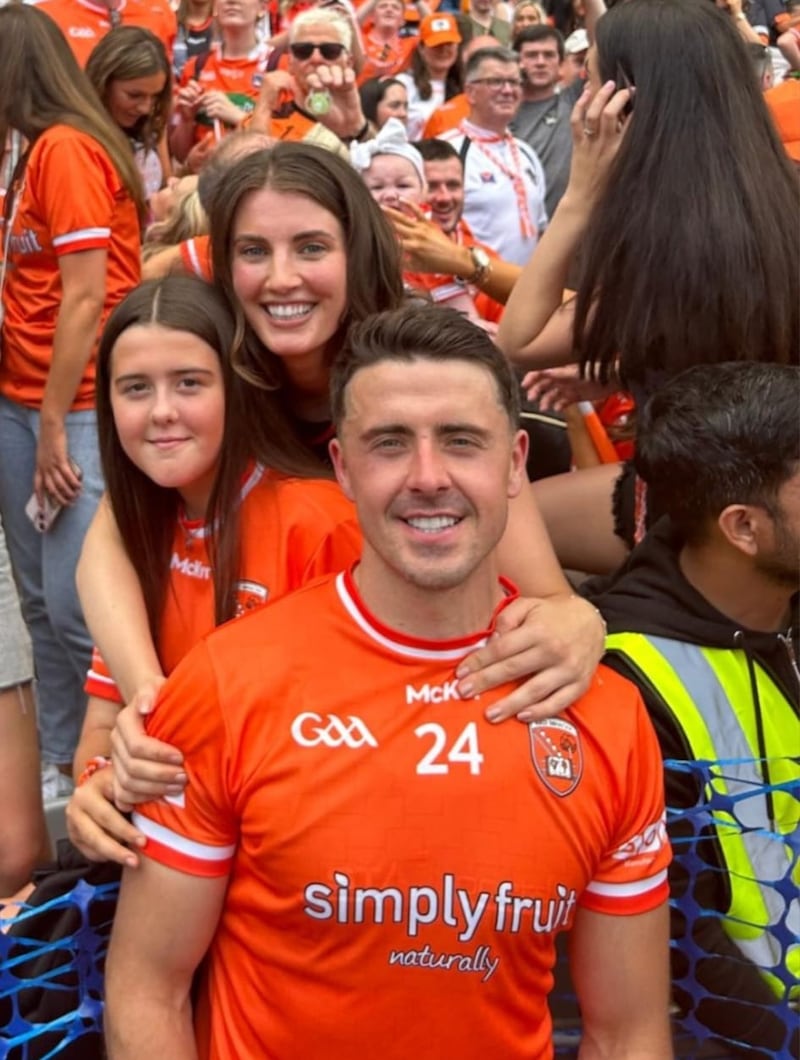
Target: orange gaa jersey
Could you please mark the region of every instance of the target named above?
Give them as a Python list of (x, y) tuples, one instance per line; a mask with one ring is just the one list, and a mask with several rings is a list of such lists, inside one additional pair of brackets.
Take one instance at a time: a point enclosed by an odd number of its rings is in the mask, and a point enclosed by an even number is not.
[[(23, 175), (14, 190), (15, 204), (11, 206), (12, 226), (8, 244), (8, 266), (3, 294), (5, 314), (2, 332), (3, 353), (0, 362), (0, 393), (20, 404), (39, 407), (50, 367), (56, 319), (61, 305), (62, 289), (58, 260), (61, 256), (101, 248), (107, 253), (105, 298), (100, 330), (112, 308), (140, 281), (140, 232), (136, 208), (105, 149), (89, 135), (63, 124), (51, 126), (34, 141)], [(84, 372), (72, 408), (86, 409), (94, 406), (94, 361), (92, 357)]]
[[(256, 466), (243, 486), (240, 528), (241, 538), (241, 579), (236, 585), (238, 617), (323, 575), (339, 571), (350, 565), (361, 552), (361, 536), (352, 505), (333, 481), (293, 479)], [(212, 573), (206, 545), (206, 528), (201, 522), (179, 522), (176, 529), (171, 560), (170, 589), (166, 597), (157, 650), (165, 673), (169, 674), (192, 647), (214, 628), (214, 601)], [(99, 698), (121, 702), (121, 696), (99, 652), (95, 649), (84, 691)]]
[(182, 268), (189, 275), (193, 275), (209, 283), (213, 283), (213, 265), (211, 255), (210, 235), (202, 235), (182, 241), (179, 245), (179, 251)]
[(149, 734), (180, 747), (190, 780), (181, 798), (142, 805), (133, 820), (148, 838), (144, 853), (181, 873), (230, 877), (196, 1017), (200, 1056), (214, 1060), (351, 1060), (358, 1056), (530, 1060), (553, 1057), (548, 1006), (557, 933), (571, 927), (579, 908), (618, 915), (643, 914), (666, 901), (670, 853), (664, 825), (663, 768), (654, 732), (635, 686), (600, 666), (590, 691), (558, 718), (528, 725), (492, 725), (483, 718), (486, 705), (510, 690), (507, 686), (477, 700), (459, 700), (453, 669), (468, 651), (484, 643), (490, 630), (462, 640), (422, 641), (386, 628), (364, 605), (349, 572), (317, 582), (205, 638), (174, 672), (148, 722)]
[[(195, 80), (207, 91), (222, 91), (233, 104), (246, 113), (251, 113), (258, 98), (264, 74), (266, 70), (271, 48), (265, 44), (258, 44), (248, 56), (240, 58), (227, 58), (223, 56), (221, 46), (216, 44), (206, 55), (194, 57), (187, 62), (181, 77), (181, 86)], [(201, 106), (195, 117), (195, 143), (211, 135), (215, 135), (220, 125), (207, 116)]]
[[(112, 28), (112, 17), (109, 11), (109, 4), (87, 0), (42, 0), (36, 5), (57, 23), (81, 67), (85, 67), (93, 48)], [(121, 25), (134, 25), (149, 29), (161, 40), (171, 61), (177, 30), (176, 16), (167, 0), (121, 0), (115, 9)]]

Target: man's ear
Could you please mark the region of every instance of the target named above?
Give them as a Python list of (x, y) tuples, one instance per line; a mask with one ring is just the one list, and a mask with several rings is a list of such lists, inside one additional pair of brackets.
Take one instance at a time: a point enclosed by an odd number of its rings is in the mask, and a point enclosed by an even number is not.
[(765, 509), (754, 505), (734, 504), (725, 508), (718, 517), (717, 524), (722, 535), (731, 546), (749, 557), (754, 557), (759, 552), (759, 543), (763, 541), (763, 536), (770, 518)]
[(347, 498), (353, 501), (354, 499), (350, 486), (350, 482), (345, 460), (341, 444), (338, 438), (333, 438), (329, 443), (329, 453), (337, 480), (343, 492)]
[(529, 485), (526, 466), (529, 444), (529, 436), (524, 430), (520, 430), (514, 435), (509, 474), (508, 498), (511, 499), (519, 495), (524, 486)]

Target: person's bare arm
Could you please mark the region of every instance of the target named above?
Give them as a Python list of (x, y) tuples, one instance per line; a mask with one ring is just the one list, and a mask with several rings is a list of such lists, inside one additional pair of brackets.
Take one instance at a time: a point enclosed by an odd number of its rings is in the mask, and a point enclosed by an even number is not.
[(169, 275), (184, 273), (179, 246), (167, 246), (148, 257), (142, 264), (142, 280), (159, 279)]
[(582, 1034), (578, 1060), (671, 1060), (673, 1053), (669, 1021), (669, 927), (667, 902), (649, 912), (632, 916), (616, 916), (579, 909), (569, 939), (570, 970), (581, 1010)]
[[(438, 273), (455, 276), (466, 281), (475, 273), (475, 265), (468, 248), (449, 238), (436, 224), (425, 217), (423, 212), (416, 204), (406, 201), (404, 207), (408, 213), (389, 207), (383, 207), (383, 211), (389, 219), (402, 243), (408, 267), (411, 271)], [(521, 266), (492, 257), (490, 272), (480, 285), (480, 290), (499, 302), (505, 304), (522, 272)]]
[(122, 543), (108, 500), (105, 496), (99, 505), (86, 536), (77, 569), (77, 587), (87, 625), (123, 697), (128, 701), (144, 686), (164, 675), (151, 635), (142, 591), (136, 572)]
[(610, 167), (628, 124), (623, 115), (624, 107), (631, 97), (628, 89), (616, 91), (614, 82), (607, 82), (593, 98), (588, 85), (574, 107), (572, 116), (573, 154), (568, 187), (541, 239), (509, 298), (498, 332), (498, 345), (513, 363), (528, 368), (549, 368), (573, 361), (573, 303), (562, 304), (563, 293), (572, 261), (595, 207), (602, 197)]
[(585, 26), (590, 43), (594, 42), (594, 33), (596, 24), (599, 19), (606, 11), (606, 7), (605, 0), (584, 0), (585, 21)]
[(92, 249), (60, 256), (59, 263), (62, 294), (54, 335), (51, 361), (42, 401), (34, 480), (34, 487), (41, 504), (45, 491), (64, 505), (74, 502), (81, 490), (80, 479), (69, 459), (65, 421), (94, 348), (104, 303), (107, 255), (105, 249)]
[(124, 872), (106, 968), (105, 1029), (109, 1060), (139, 1060), (150, 1055), (177, 1060), (196, 1060), (198, 1054), (193, 1033), (190, 991), (193, 976), (214, 935), (224, 900), (227, 877), (205, 878), (179, 873), (145, 857), (137, 870)]
[(527, 677), (513, 692), (495, 703), (486, 714), (495, 723), (517, 714), (523, 721), (559, 713), (586, 691), (603, 652), (605, 625), (594, 607), (575, 595), (559, 566), (530, 486), (510, 502), (508, 527), (498, 547), (499, 569), (516, 583), (525, 597), (509, 606), (499, 617), (496, 636), (484, 647), (469, 655), (457, 669), (460, 695), (470, 697), (509, 681)]

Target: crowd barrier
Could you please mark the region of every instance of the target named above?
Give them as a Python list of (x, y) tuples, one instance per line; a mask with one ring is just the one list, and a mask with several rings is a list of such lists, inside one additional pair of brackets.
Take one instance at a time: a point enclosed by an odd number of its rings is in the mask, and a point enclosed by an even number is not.
[[(791, 1035), (798, 1035), (800, 990), (794, 958), (800, 956), (798, 884), (800, 880), (800, 781), (786, 780), (759, 786), (740, 782), (741, 759), (716, 762), (667, 762), (666, 768), (694, 777), (704, 794), (691, 809), (668, 810), (669, 821), (680, 833), (672, 845), (686, 873), (684, 893), (672, 897), (673, 911), (686, 921), (686, 933), (679, 946), (685, 970), (676, 978), (677, 996), (691, 999), (690, 1012), (674, 1016), (676, 1055), (683, 1060), (704, 1060), (746, 1057), (749, 1050), (736, 1038), (714, 1040), (692, 1012), (703, 999), (716, 997), (707, 983), (701, 987), (696, 965), (707, 956), (692, 938), (692, 927), (703, 917), (718, 918), (733, 934), (755, 936), (768, 931), (775, 958), (759, 968), (775, 997), (773, 1011), (786, 1026), (785, 1042), (767, 1053), (776, 1060), (795, 1060)], [(113, 869), (97, 868), (61, 894), (39, 895), (39, 904), (26, 906), (9, 922), (10, 930), (0, 936), (0, 1060), (87, 1060), (102, 1056), (103, 969), (118, 885)], [(759, 842), (769, 869), (757, 882), (766, 896), (767, 922), (731, 922), (722, 911), (702, 905), (695, 897), (695, 884), (702, 874), (722, 872), (719, 864), (710, 864), (708, 834), (712, 828), (720, 835), (750, 836)], [(576, 1056), (580, 1025), (562, 966), (553, 995), (558, 1056)], [(750, 823), (764, 814), (754, 814), (749, 800), (769, 800), (774, 831)], [(798, 759), (772, 760), (769, 776), (797, 774)], [(747, 762), (751, 772), (762, 763)]]

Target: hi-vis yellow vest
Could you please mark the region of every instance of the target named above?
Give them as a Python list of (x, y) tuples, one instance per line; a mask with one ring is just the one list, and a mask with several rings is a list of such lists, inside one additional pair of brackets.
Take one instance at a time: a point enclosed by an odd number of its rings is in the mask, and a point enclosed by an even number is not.
[[(608, 635), (605, 648), (622, 656), (663, 701), (685, 736), (694, 760), (744, 759), (743, 763), (720, 768), (705, 789), (708, 800), (715, 794), (732, 799), (735, 815), (713, 808), (713, 819), (730, 882), (731, 903), (721, 922), (727, 934), (759, 969), (778, 997), (800, 995), (800, 856), (800, 718), (779, 688), (762, 667), (753, 663), (763, 726), (764, 754), (759, 750), (756, 710), (750, 672), (744, 650), (710, 649), (660, 637), (625, 633)], [(764, 785), (760, 759), (767, 758), (772, 804), (771, 818), (765, 794), (753, 794)], [(783, 945), (770, 928), (783, 923), (795, 942)], [(794, 849), (778, 840), (777, 835), (793, 837)], [(771, 884), (783, 885), (783, 894)]]

